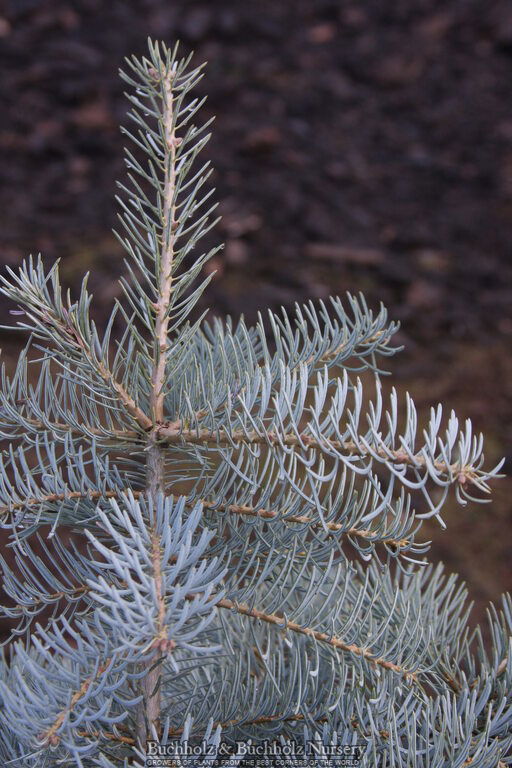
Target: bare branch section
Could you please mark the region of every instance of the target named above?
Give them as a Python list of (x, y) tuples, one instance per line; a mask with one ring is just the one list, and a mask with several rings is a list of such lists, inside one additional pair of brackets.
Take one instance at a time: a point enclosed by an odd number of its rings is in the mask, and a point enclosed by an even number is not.
[(158, 605), (158, 632), (151, 647), (153, 653), (150, 660), (146, 663), (147, 671), (142, 680), (142, 687), (143, 700), (138, 710), (137, 721), (137, 735), (138, 741), (141, 745), (150, 735), (152, 730), (160, 728), (161, 702), (161, 693), (160, 686), (162, 670), (161, 663), (167, 653), (173, 650), (174, 644), (168, 642), (165, 631), (164, 619), (165, 615), (165, 596), (163, 588), (160, 541), (156, 531), (152, 531), (151, 540), (152, 544), (151, 559), (155, 582), (155, 588)]

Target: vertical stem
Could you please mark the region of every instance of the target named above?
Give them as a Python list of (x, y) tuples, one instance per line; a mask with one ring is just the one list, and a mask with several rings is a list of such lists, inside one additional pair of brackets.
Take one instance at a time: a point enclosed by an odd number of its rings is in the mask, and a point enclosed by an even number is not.
[[(165, 144), (167, 148), (162, 205), (162, 235), (160, 257), (157, 262), (158, 296), (155, 306), (156, 314), (150, 401), (153, 429), (149, 435), (149, 443), (147, 451), (147, 492), (156, 507), (158, 497), (165, 491), (165, 462), (164, 453), (157, 440), (157, 430), (164, 420), (164, 393), (168, 340), (169, 310), (172, 288), (172, 272), (176, 223), (175, 219), (176, 149), (179, 143), (175, 135), (173, 114), (172, 73), (168, 71), (161, 75), (155, 72), (155, 77), (162, 77), (163, 113)], [(163, 655), (173, 649), (166, 643), (165, 622), (165, 596), (161, 568), (161, 551), (158, 536), (152, 533), (152, 563), (159, 606), (157, 622), (158, 633), (153, 647), (156, 651), (147, 665), (149, 669), (141, 682), (143, 700), (139, 709), (137, 721), (137, 737), (141, 747), (149, 737), (153, 726), (158, 732), (161, 710), (160, 680), (163, 666), (157, 662), (163, 661)]]
[(173, 117), (172, 73), (166, 73), (163, 89), (164, 97), (163, 116), (165, 135), (165, 142), (168, 152), (166, 159), (163, 198), (163, 211), (161, 252), (158, 267), (159, 272), (158, 276), (159, 294), (155, 307), (156, 311), (151, 401), (154, 424), (163, 422), (164, 410), (164, 388), (168, 338), (169, 309), (172, 287), (172, 272), (176, 223), (175, 216), (176, 212), (174, 199), (176, 179), (176, 147), (180, 144), (175, 135)]
[[(156, 652), (152, 654), (151, 660), (147, 662), (148, 671), (141, 681), (143, 700), (139, 706), (137, 722), (137, 735), (139, 743), (143, 746), (147, 739), (152, 738), (152, 726), (159, 730), (159, 725), (161, 706), (160, 679), (162, 668), (160, 663), (163, 659), (165, 645), (164, 641), (165, 623), (165, 594), (163, 588), (161, 565), (161, 552), (159, 538), (153, 530), (152, 535), (152, 563), (159, 606), (157, 623), (158, 633), (155, 644)], [(164, 490), (164, 459), (162, 450), (152, 437), (148, 450), (147, 463), (148, 494), (153, 498), (153, 503), (156, 504), (157, 498)]]

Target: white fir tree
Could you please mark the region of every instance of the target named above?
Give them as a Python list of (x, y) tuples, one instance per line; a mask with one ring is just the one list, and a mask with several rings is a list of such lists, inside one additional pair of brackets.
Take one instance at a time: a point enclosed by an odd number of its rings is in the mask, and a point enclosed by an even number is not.
[[(396, 328), (383, 309), (372, 313), (361, 296), (296, 306), (294, 313), (271, 313), (251, 328), (243, 322), (192, 320), (191, 313), (211, 277), (200, 276), (213, 251), (198, 256), (198, 241), (213, 227), (209, 164), (197, 158), (208, 140), (208, 123), (198, 128), (192, 122), (202, 104), (191, 92), (203, 74), (164, 45), (150, 43), (148, 57), (127, 61), (133, 132), (128, 131), (127, 180), (121, 187), (121, 241), (128, 254), (123, 301), (116, 302), (103, 333), (92, 322), (85, 278), (78, 299), (62, 293), (57, 265), (47, 272), (39, 258), (2, 277), (2, 294), (15, 304), (16, 324), (29, 338), (12, 378), (4, 370), (0, 398), (0, 432), (5, 444), (0, 473), (1, 518), (16, 554), (15, 567), (1, 561), (7, 603), (2, 613), (14, 626), (0, 666), (0, 754), (3, 766), (142, 766), (156, 748), (172, 756), (167, 765), (250, 765), (249, 746), (267, 743), (274, 751), (260, 765), (302, 765), (300, 751), (310, 752), (310, 765), (340, 765), (330, 753), (358, 755), (361, 768), (501, 768), (512, 763), (510, 599), (490, 611), (490, 644), (468, 628), (465, 588), (423, 560), (428, 547), (416, 538), (423, 519), (440, 516), (450, 493), (461, 505), (484, 498), (499, 468), (484, 469), (481, 439), (452, 413), (444, 423), (439, 405), (421, 431), (412, 400), (381, 394), (380, 359), (397, 351), (391, 344)], [(370, 397), (357, 374), (363, 370), (375, 379)], [(202, 755), (181, 758), (176, 752), (196, 745)]]

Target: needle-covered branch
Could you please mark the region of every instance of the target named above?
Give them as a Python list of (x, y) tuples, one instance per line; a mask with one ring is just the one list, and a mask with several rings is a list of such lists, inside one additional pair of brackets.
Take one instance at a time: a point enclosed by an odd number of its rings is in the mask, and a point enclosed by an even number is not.
[(219, 608), (223, 608), (260, 621), (266, 622), (283, 630), (304, 635), (319, 643), (324, 643), (338, 650), (359, 656), (372, 664), (396, 673), (413, 682), (417, 682), (417, 675), (413, 672), (402, 667), (384, 658), (375, 656), (371, 649), (361, 647), (353, 643), (348, 644), (336, 637), (331, 636), (327, 633), (318, 631), (306, 626), (302, 626), (294, 621), (290, 621), (285, 617), (266, 613), (257, 608), (242, 604), (226, 599), (222, 599), (217, 604)]
[[(392, 393), (390, 410), (383, 412), (379, 385), (376, 401), (363, 408), (361, 383), (353, 392), (353, 404), (349, 403), (348, 378), (338, 379), (329, 403), (326, 402), (328, 379), (322, 375), (313, 389), (314, 406), (306, 407), (307, 380), (291, 374), (283, 367), (281, 387), (272, 394), (263, 375), (254, 381), (248, 396), (238, 396), (238, 403), (227, 402), (222, 412), (215, 414), (215, 424), (203, 427), (198, 420), (193, 428), (180, 420), (157, 427), (156, 433), (159, 440), (169, 445), (196, 445), (218, 450), (223, 461), (234, 466), (236, 453), (241, 454), (246, 449), (247, 464), (244, 471), (245, 477), (256, 478), (264, 459), (260, 452), (250, 451), (253, 445), (271, 450), (280, 474), (285, 473), (284, 462), (293, 452), (305, 471), (314, 476), (315, 462), (322, 457), (339, 468), (376, 481), (376, 470), (387, 469), (390, 484), (421, 491), (429, 509), (418, 517), (438, 515), (449, 488), (454, 486), (458, 503), (484, 500), (478, 493), (487, 495), (490, 491), (488, 481), (497, 475), (503, 462), (488, 470), (483, 469), (483, 446), (481, 437), (473, 436), (470, 422), (466, 421), (465, 430), (460, 430), (457, 418), (452, 411), (444, 435), (441, 430), (442, 408), (432, 409), (430, 421), (423, 433), (423, 444), (418, 445), (416, 413), (412, 401), (407, 399), (408, 416), (404, 432), (399, 432), (396, 394)], [(262, 400), (254, 407), (255, 393), (259, 389)], [(442, 489), (441, 497), (432, 495), (431, 488)], [(294, 478), (287, 474), (288, 480), (293, 484)], [(213, 421), (207, 417), (203, 422)]]
[(33, 338), (50, 346), (43, 348), (45, 357), (70, 373), (70, 378), (78, 381), (90, 390), (106, 408), (114, 400), (141, 429), (145, 430), (151, 426), (150, 420), (134, 399), (134, 395), (126, 390), (122, 383), (116, 380), (108, 365), (111, 325), (101, 341), (95, 326), (89, 316), (91, 296), (87, 291), (85, 278), (78, 302), (72, 302), (68, 293), (66, 302), (62, 298), (57, 263), (46, 275), (41, 258), (34, 263), (31, 258), (17, 273), (8, 267), (9, 278), (0, 275), (1, 284), (0, 292), (18, 304), (22, 318), (17, 323), (16, 328), (32, 333)]
[[(120, 184), (120, 240), (128, 255), (121, 302), (115, 302), (104, 332), (97, 332), (85, 279), (76, 301), (62, 293), (57, 269), (32, 259), (1, 277), (0, 292), (14, 304), (17, 328), (30, 334), (13, 376), (2, 371), (0, 402), (0, 526), (12, 528), (13, 560), (0, 560), (8, 603), (1, 612), (15, 624), (0, 663), (0, 763), (26, 768), (111, 768), (143, 765), (146, 741), (151, 737), (172, 748), (182, 742), (205, 743), (222, 766), (226, 744), (231, 766), (242, 760), (236, 749), (249, 740), (313, 746), (322, 766), (335, 746), (361, 745), (360, 768), (503, 768), (512, 753), (512, 607), (508, 599), (490, 613), (489, 644), (469, 629), (464, 587), (422, 559), (429, 546), (416, 540), (422, 518), (438, 517), (451, 489), (460, 504), (486, 497), (500, 466), (485, 468), (482, 439), (452, 413), (444, 424), (440, 405), (422, 430), (411, 398), (401, 404), (394, 390), (385, 406), (381, 386), (382, 362), (398, 351), (393, 339), (398, 328), (382, 306), (374, 312), (360, 296), (301, 305), (260, 316), (255, 326), (193, 316), (194, 308), (213, 274), (202, 270), (217, 248), (202, 253), (198, 245), (214, 224), (209, 163), (199, 161), (211, 121), (193, 125), (205, 99), (195, 92), (204, 72), (174, 50), (150, 41), (147, 56), (128, 58), (123, 76), (130, 105), (126, 181)], [(49, 541), (39, 534), (49, 524)]]
[[(136, 321), (149, 336), (146, 355), (152, 366), (151, 389), (152, 418), (157, 422), (163, 421), (167, 359), (171, 348), (192, 309), (213, 275), (208, 276), (191, 290), (204, 265), (218, 249), (200, 255), (194, 252), (197, 244), (216, 222), (210, 218), (217, 205), (209, 202), (213, 190), (203, 190), (211, 172), (208, 162), (198, 164), (196, 159), (210, 137), (206, 132), (211, 120), (198, 127), (192, 121), (205, 100), (191, 97), (191, 92), (202, 78), (203, 65), (189, 70), (190, 57), (178, 60), (176, 51), (150, 42), (148, 57), (126, 59), (127, 71), (120, 74), (132, 90), (127, 96), (132, 106), (129, 115), (135, 130), (122, 129), (135, 150), (125, 150), (129, 185), (119, 184), (122, 194), (118, 199), (122, 209), (119, 219), (125, 235), (118, 235), (130, 258), (127, 264), (131, 280), (121, 279), (125, 294)], [(191, 264), (184, 264), (192, 255)]]

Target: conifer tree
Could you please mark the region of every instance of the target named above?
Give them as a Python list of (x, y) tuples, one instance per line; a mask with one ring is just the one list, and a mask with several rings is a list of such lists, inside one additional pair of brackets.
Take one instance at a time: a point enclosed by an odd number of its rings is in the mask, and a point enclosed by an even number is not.
[[(469, 629), (465, 589), (456, 578), (426, 564), (420, 530), (423, 519), (433, 517), (443, 526), (442, 509), (449, 494), (461, 505), (485, 499), (498, 468), (485, 469), (481, 437), (437, 406), (424, 430), (419, 428), (413, 400), (381, 393), (382, 360), (397, 351), (392, 341), (397, 328), (382, 307), (374, 313), (361, 297), (335, 298), (260, 317), (257, 325), (193, 318), (192, 311), (209, 281), (201, 270), (217, 249), (201, 254), (199, 242), (214, 225), (208, 164), (198, 157), (208, 140), (209, 123), (193, 124), (203, 102), (192, 94), (203, 72), (165, 46), (150, 42), (147, 57), (128, 59), (124, 78), (132, 108), (126, 155), (127, 179), (120, 186), (120, 240), (127, 253), (122, 300), (116, 302), (103, 332), (92, 322), (86, 277), (77, 298), (62, 292), (57, 264), (47, 272), (39, 257), (4, 275), (1, 291), (14, 304), (15, 324), (29, 339), (12, 377), (2, 372), (0, 512), (17, 557), (14, 567), (1, 558), (6, 605), (2, 610), (14, 627), (0, 665), (0, 758), (11, 766), (144, 766), (148, 740), (173, 755), (173, 765), (228, 765), (248, 765), (247, 745), (274, 744), (288, 762), (272, 757), (261, 765), (302, 765), (287, 753), (310, 749), (312, 765), (341, 765), (328, 759), (329, 751), (359, 747), (362, 768), (501, 768), (512, 763), (510, 598), (490, 610), (490, 644)], [(179, 745), (199, 745), (205, 754), (188, 759), (175, 754)], [(369, 394), (359, 377), (374, 381)]]

